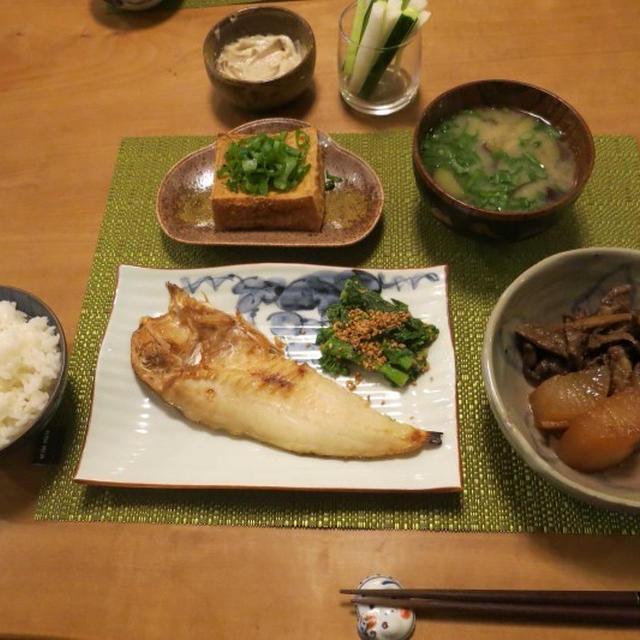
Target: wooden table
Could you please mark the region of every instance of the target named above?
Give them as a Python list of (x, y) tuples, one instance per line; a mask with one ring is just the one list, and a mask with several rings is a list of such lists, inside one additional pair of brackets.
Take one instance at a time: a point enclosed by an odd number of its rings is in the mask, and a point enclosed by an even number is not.
[[(353, 585), (370, 572), (390, 573), (409, 585), (481, 588), (638, 589), (640, 581), (639, 541), (632, 537), (307, 530), (34, 522), (33, 513), (42, 471), (30, 465), (28, 451), (22, 450), (0, 460), (0, 636), (119, 639), (356, 638), (354, 616), (337, 589)], [(3, 3), (0, 50), (3, 66), (0, 107), (3, 149), (0, 159), (0, 282), (28, 289), (46, 299), (58, 313), (70, 339), (74, 335), (119, 141), (127, 135), (213, 134), (252, 118), (218, 101), (205, 75), (200, 49), (209, 26), (234, 8), (188, 9), (127, 15), (106, 12), (103, 0), (22, 0)], [(433, 19), (424, 31), (422, 86), (418, 101), (400, 113), (381, 120), (349, 112), (339, 99), (336, 74), (336, 22), (345, 0), (303, 0), (289, 5), (309, 20), (319, 41), (314, 93), (284, 110), (284, 114), (307, 119), (325, 131), (350, 131), (412, 127), (425, 102), (450, 86), (477, 78), (504, 77), (524, 80), (554, 90), (578, 108), (596, 134), (632, 134), (640, 138), (638, 93), (640, 58), (640, 3), (636, 0), (484, 0), (432, 0)], [(415, 637), (432, 639), (637, 638), (636, 631), (420, 619)]]

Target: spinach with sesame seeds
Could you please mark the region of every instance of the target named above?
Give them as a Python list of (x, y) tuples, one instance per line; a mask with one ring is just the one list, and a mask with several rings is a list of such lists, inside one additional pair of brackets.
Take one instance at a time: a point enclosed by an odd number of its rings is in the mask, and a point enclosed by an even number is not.
[(437, 327), (424, 323), (411, 315), (406, 304), (398, 300), (384, 300), (379, 293), (363, 286), (356, 276), (345, 282), (339, 301), (328, 307), (326, 314), (330, 325), (319, 330), (316, 340), (321, 352), (320, 365), (325, 372), (335, 375), (350, 375), (353, 366), (382, 374), (394, 386), (402, 387), (415, 380), (422, 373), (428, 370), (427, 351), (439, 334)]

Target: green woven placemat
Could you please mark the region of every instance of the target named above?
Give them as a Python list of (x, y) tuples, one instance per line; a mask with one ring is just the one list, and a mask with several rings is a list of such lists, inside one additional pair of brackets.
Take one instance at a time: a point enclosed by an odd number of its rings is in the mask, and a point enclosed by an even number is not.
[[(633, 137), (597, 137), (597, 158), (591, 180), (577, 204), (553, 229), (538, 237), (506, 246), (458, 235), (434, 220), (421, 202), (411, 174), (410, 131), (369, 134), (334, 134), (336, 141), (366, 159), (382, 179), (386, 198), (382, 224), (366, 239), (347, 250), (190, 247), (173, 241), (163, 235), (155, 220), (155, 193), (164, 174), (179, 158), (211, 141), (208, 137), (126, 138), (121, 144), (69, 366), (69, 387), (58, 423), (70, 426), (62, 464), (50, 471), (40, 492), (36, 513), (38, 519), (94, 521), (150, 522), (254, 526), (416, 529), (456, 531), (558, 532), (605, 534), (640, 534), (640, 516), (616, 513), (586, 505), (565, 495), (529, 470), (503, 438), (491, 414), (483, 389), (480, 356), (484, 325), (497, 298), (515, 276), (547, 255), (582, 246), (637, 246), (640, 241), (640, 158)], [(110, 312), (118, 264), (125, 263), (151, 267), (199, 267), (261, 261), (287, 261), (380, 268), (413, 268), (446, 263), (450, 265), (451, 308), (459, 381), (459, 411), (464, 491), (460, 494), (379, 494), (217, 490), (178, 490), (87, 487), (73, 483), (72, 476), (80, 456), (90, 407), (94, 371), (100, 343)]]

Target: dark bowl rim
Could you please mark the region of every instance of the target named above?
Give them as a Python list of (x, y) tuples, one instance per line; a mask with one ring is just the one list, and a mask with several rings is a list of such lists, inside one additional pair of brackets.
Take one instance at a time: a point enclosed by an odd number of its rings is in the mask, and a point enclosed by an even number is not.
[[(414, 130), (412, 142), (412, 156), (414, 168), (418, 170), (421, 177), (438, 196), (446, 203), (458, 210), (462, 209), (471, 215), (488, 220), (499, 220), (524, 221), (547, 216), (554, 211), (562, 209), (573, 203), (581, 193), (589, 179), (592, 172), (595, 160), (595, 146), (592, 133), (586, 121), (577, 110), (568, 102), (553, 92), (537, 85), (521, 81), (502, 78), (496, 78), (471, 81), (454, 86), (441, 93), (428, 103), (421, 113)], [(561, 198), (539, 208), (525, 211), (521, 210), (502, 212), (472, 205), (451, 195), (440, 187), (433, 179), (424, 166), (419, 151), (421, 132), (421, 125), (427, 114), (431, 110), (443, 99), (453, 93), (470, 87), (490, 84), (516, 85), (528, 89), (532, 89), (548, 96), (563, 106), (576, 120), (585, 134), (588, 145), (588, 159), (585, 169), (580, 178), (574, 185), (572, 189)]]
[[(31, 292), (16, 286), (0, 284), (0, 293), (4, 290), (13, 292), (32, 300), (43, 308), (53, 322), (59, 337), (59, 345), (61, 357), (61, 366), (54, 386), (50, 393), (46, 404), (41, 412), (27, 428), (13, 440), (4, 446), (0, 446), (0, 454), (2, 454), (29, 437), (33, 431), (44, 427), (53, 415), (59, 404), (67, 382), (68, 366), (68, 344), (63, 326), (59, 318), (52, 308), (38, 296)], [(21, 311), (20, 307), (16, 303), (16, 308)], [(29, 317), (36, 317), (28, 314)]]
[[(283, 7), (271, 5), (262, 5), (240, 9), (227, 15), (211, 27), (204, 39), (202, 50), (205, 66), (212, 79), (230, 86), (249, 88), (266, 87), (274, 85), (292, 77), (300, 68), (306, 64), (311, 57), (315, 57), (316, 43), (314, 32), (307, 20), (296, 12)], [(214, 37), (214, 32), (232, 19), (247, 15), (251, 13), (262, 12), (266, 10), (287, 15), (299, 21), (309, 38), (311, 44), (298, 64), (283, 75), (265, 81), (251, 81), (235, 79), (220, 73), (217, 69), (214, 58), (213, 64), (209, 64), (206, 52), (207, 43)]]

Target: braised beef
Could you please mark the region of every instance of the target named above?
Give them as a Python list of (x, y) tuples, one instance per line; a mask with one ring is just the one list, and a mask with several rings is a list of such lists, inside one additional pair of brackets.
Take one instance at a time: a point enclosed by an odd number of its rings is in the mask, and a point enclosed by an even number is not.
[(516, 329), (516, 334), (534, 346), (539, 348), (547, 352), (566, 358), (568, 355), (567, 345), (563, 329), (556, 329), (543, 326), (524, 324)]
[(580, 328), (573, 327), (571, 324), (566, 324), (564, 328), (565, 340), (567, 348), (567, 353), (568, 363), (571, 370), (579, 370), (585, 367), (585, 352), (589, 336), (588, 332)]
[(570, 370), (567, 366), (566, 362), (556, 357), (550, 356), (540, 359), (537, 363), (529, 372), (529, 378), (534, 384), (538, 384), (548, 378), (557, 375), (569, 373)]
[(603, 297), (596, 312), (591, 314), (583, 308), (570, 316), (564, 316), (561, 323), (546, 325), (523, 324), (516, 329), (518, 345), (522, 358), (523, 374), (535, 386), (550, 376), (581, 370), (588, 367), (605, 364), (610, 368), (612, 378), (611, 393), (633, 384), (640, 384), (640, 309), (632, 309), (632, 289), (630, 285), (621, 285), (611, 289)]
[(590, 351), (597, 351), (603, 347), (618, 343), (627, 342), (634, 346), (638, 350), (638, 340), (624, 328), (605, 331), (595, 331), (588, 336), (587, 349)]
[(602, 299), (597, 313), (605, 315), (627, 312), (631, 312), (631, 286), (628, 284), (613, 287)]

